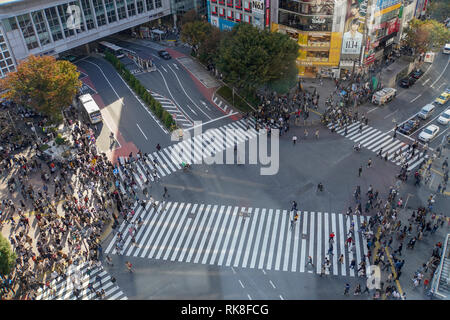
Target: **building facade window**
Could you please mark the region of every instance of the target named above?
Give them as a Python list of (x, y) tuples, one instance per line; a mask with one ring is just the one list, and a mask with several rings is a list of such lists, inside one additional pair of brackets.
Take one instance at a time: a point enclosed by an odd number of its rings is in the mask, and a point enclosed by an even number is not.
[(242, 10), (242, 0), (235, 0), (235, 8), (241, 10)]
[[(4, 38), (0, 30), (0, 77), (5, 77), (8, 72), (12, 72), (15, 71), (15, 66), (13, 61), (11, 57), (7, 46)], [(16, 25), (16, 30), (17, 28), (17, 23)]]
[(31, 13), (38, 37), (41, 44), (41, 45), (45, 45), (50, 43), (50, 36), (45, 23), (44, 16), (43, 17), (42, 11), (36, 11)]
[(147, 10), (149, 11), (154, 9), (154, 7), (153, 0), (146, 0)]
[(4, 27), (4, 30), (7, 32), (18, 29), (18, 25), (17, 25), (15, 17), (10, 17), (12, 18), (7, 18), (2, 20), (2, 23)]
[(227, 6), (229, 7), (233, 7), (233, 0), (227, 0), (226, 3)]
[(297, 13), (290, 12), (280, 9), (279, 12), (279, 24), (283, 25), (300, 30), (307, 31), (332, 31), (332, 17), (305, 16)]
[(114, 0), (105, 0), (105, 4), (108, 21), (108, 23), (111, 23), (116, 21), (117, 20), (115, 8), (114, 4)]
[(29, 14), (22, 14), (24, 15), (17, 16), (17, 19), (28, 49), (29, 50), (31, 50), (38, 47), (39, 46), (36, 35), (33, 28)]
[(127, 17), (126, 12), (125, 4), (125, 0), (117, 0), (116, 3), (118, 15), (120, 20), (125, 19)]
[(137, 13), (140, 14), (144, 12), (144, 5), (143, 0), (138, 0), (136, 1), (137, 7)]
[(130, 17), (136, 15), (136, 9), (134, 0), (127, 0), (127, 4), (128, 16)]
[(81, 0), (82, 8), (84, 15), (86, 21), (87, 29), (90, 30), (94, 29), (95, 27), (94, 19), (91, 6), (89, 0)]
[(107, 24), (106, 19), (105, 8), (104, 8), (102, 0), (93, 0), (92, 2), (94, 7), (94, 11), (96, 16), (96, 19), (98, 27), (105, 25)]
[(63, 28), (64, 34), (66, 38), (74, 35), (75, 33), (73, 29), (73, 28), (67, 26), (67, 20), (69, 17), (69, 13), (68, 15), (67, 10), (68, 4), (62, 4), (64, 5), (59, 5), (58, 8), (59, 16), (60, 16)]
[(62, 30), (58, 17), (55, 7), (53, 7), (45, 9), (45, 15), (46, 15), (53, 41), (55, 42), (64, 38), (62, 32)]
[(160, 0), (155, 0), (155, 7), (157, 8), (161, 8), (162, 6), (162, 1)]

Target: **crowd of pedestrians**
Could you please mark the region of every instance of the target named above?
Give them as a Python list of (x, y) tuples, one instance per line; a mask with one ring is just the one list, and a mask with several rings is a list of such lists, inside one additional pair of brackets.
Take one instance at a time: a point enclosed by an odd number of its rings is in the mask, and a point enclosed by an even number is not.
[[(32, 144), (26, 149), (15, 148), (8, 140), (2, 140), (2, 152), (0, 156), (0, 175), (2, 182), (8, 184), (8, 193), (0, 203), (0, 224), (2, 229), (10, 225), (9, 240), (17, 257), (14, 271), (0, 279), (3, 297), (13, 294), (17, 297), (33, 299), (39, 287), (44, 287), (53, 293), (52, 280), (66, 277), (66, 271), (68, 267), (86, 262), (98, 266), (102, 250), (99, 239), (105, 224), (112, 218), (117, 221), (118, 217), (114, 213), (114, 207), (120, 208), (119, 212), (127, 210), (127, 205), (114, 186), (115, 177), (113, 172), (114, 168), (105, 155), (97, 152), (92, 128), (77, 119), (78, 113), (71, 107), (65, 122), (69, 132), (67, 139), (72, 156), (66, 159), (48, 156), (37, 148), (37, 132)], [(3, 102), (1, 107), (2, 111), (7, 111), (11, 114), (19, 110), (13, 103)], [(74, 278), (74, 293), (78, 296), (81, 291)], [(44, 124), (41, 120), (36, 127), (40, 133)], [(96, 296), (102, 297), (101, 292)], [(44, 140), (45, 136), (38, 139)]]

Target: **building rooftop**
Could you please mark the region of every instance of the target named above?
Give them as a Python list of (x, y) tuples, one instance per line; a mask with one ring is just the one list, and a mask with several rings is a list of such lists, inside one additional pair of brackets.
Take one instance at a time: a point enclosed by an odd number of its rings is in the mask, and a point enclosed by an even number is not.
[(9, 4), (17, 2), (21, 2), (25, 0), (0, 0), (0, 6)]

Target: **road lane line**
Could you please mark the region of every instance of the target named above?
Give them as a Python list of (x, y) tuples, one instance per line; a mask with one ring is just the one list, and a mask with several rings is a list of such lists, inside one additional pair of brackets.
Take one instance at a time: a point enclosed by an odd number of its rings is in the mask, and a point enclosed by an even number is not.
[(136, 123), (137, 126), (146, 140), (148, 140), (147, 136), (145, 135), (140, 126)]
[(449, 57), (446, 65), (444, 69), (437, 79), (433, 82), (434, 83), (429, 86), (432, 87), (433, 87), (436, 82), (439, 81), (439, 80), (445, 72), (450, 62), (450, 57)]
[(411, 103), (415, 101), (420, 97), (423, 95), (421, 94), (420, 94), (412, 100), (410, 101)]
[(394, 114), (398, 112), (398, 108), (397, 110), (391, 113), (384, 117), (384, 119), (386, 119), (393, 115)]

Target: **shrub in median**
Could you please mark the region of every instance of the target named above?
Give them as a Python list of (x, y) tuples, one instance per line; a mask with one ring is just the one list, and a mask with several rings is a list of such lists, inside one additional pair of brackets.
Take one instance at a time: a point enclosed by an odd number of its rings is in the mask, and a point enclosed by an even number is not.
[(153, 97), (134, 75), (128, 70), (124, 66), (120, 60), (109, 52), (105, 52), (105, 59), (111, 63), (128, 84), (134, 91), (144, 102), (150, 110), (154, 112), (157, 117), (162, 121), (167, 128), (171, 131), (176, 129), (176, 124), (172, 116), (168, 112), (164, 110), (161, 104), (156, 100)]

